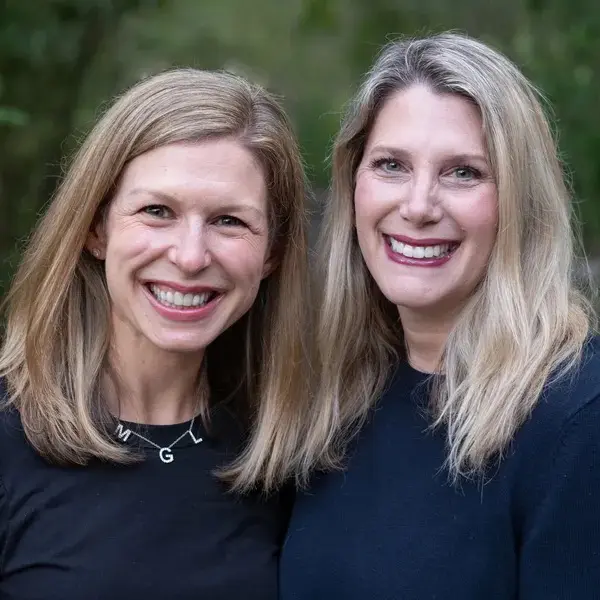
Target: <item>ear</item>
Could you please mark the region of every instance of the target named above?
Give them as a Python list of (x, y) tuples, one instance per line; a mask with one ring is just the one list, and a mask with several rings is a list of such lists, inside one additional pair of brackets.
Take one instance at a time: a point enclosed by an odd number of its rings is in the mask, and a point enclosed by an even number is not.
[(106, 255), (106, 229), (104, 219), (101, 218), (96, 220), (95, 224), (91, 228), (86, 240), (85, 247), (97, 260), (104, 260)]
[(280, 261), (276, 253), (272, 248), (269, 255), (265, 261), (263, 266), (263, 270), (261, 278), (263, 280), (265, 279), (273, 273), (279, 265)]
[(273, 257), (266, 260), (264, 264), (262, 273), (261, 280), (263, 280), (270, 276), (274, 272), (280, 262)]

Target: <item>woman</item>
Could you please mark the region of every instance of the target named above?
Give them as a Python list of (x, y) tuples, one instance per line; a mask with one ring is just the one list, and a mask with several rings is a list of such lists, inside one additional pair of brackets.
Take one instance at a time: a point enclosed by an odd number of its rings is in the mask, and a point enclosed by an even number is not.
[[(300, 156), (288, 121), (277, 102), (263, 90), (233, 75), (178, 69), (148, 79), (131, 88), (108, 110), (87, 138), (30, 242), (10, 292), (6, 336), (0, 357), (5, 411), (0, 412), (1, 543), (0, 596), (18, 599), (233, 598), (276, 598), (278, 547), (290, 508), (284, 493), (264, 498), (259, 488), (272, 489), (275, 481), (264, 436), (279, 403), (305, 397), (302, 333), (305, 329), (305, 183)], [(237, 490), (256, 491), (236, 497), (215, 473)]]
[(344, 470), (320, 474), (295, 504), (281, 565), (281, 596), (284, 600), (353, 599), (597, 599), (600, 586), (600, 364), (589, 305), (573, 286), (573, 244), (569, 224), (569, 201), (554, 143), (534, 88), (508, 59), (477, 40), (447, 34), (392, 43), (383, 50), (349, 109), (334, 149), (332, 197), (328, 206), (320, 253), (326, 268), (318, 337), (323, 372), (303, 453), (306, 465), (318, 459), (323, 469), (338, 465), (345, 448)]

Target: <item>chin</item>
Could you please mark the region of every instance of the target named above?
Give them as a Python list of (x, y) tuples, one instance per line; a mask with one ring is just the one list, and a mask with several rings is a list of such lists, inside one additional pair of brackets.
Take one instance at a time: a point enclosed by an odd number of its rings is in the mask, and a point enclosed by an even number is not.
[(434, 310), (445, 302), (445, 296), (437, 296), (428, 295), (427, 292), (431, 293), (431, 289), (422, 288), (418, 289), (412, 289), (407, 293), (407, 286), (402, 289), (383, 289), (381, 290), (385, 298), (400, 309), (404, 308), (412, 310), (421, 310), (425, 311)]
[(392, 290), (381, 290), (386, 299), (400, 308), (417, 309), (421, 309), (426, 310), (434, 307), (442, 300), (438, 298), (430, 298), (425, 296), (425, 293), (420, 293), (418, 292), (407, 294), (406, 289), (402, 291)]
[(160, 336), (156, 336), (151, 338), (155, 346), (166, 352), (189, 354), (197, 353), (205, 350), (206, 347), (214, 340), (205, 338), (200, 339), (197, 337), (193, 338)]
[(457, 297), (453, 295), (443, 296), (432, 298), (415, 297), (415, 296), (408, 297), (404, 294), (402, 297), (398, 294), (395, 301), (391, 300), (397, 307), (400, 313), (403, 311), (409, 311), (415, 315), (419, 315), (425, 318), (429, 318), (436, 321), (451, 319), (455, 319), (457, 314), (461, 311), (468, 299)]

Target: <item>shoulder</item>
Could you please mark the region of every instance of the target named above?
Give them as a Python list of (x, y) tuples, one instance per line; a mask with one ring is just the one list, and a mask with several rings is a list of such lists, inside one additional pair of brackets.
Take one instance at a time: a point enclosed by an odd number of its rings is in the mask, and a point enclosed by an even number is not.
[(572, 370), (558, 378), (551, 379), (546, 386), (530, 419), (530, 425), (548, 429), (555, 433), (559, 433), (583, 411), (585, 413), (598, 411), (600, 406), (600, 338), (595, 336), (589, 339), (585, 346), (578, 364)]
[(8, 393), (7, 384), (4, 377), (0, 377), (0, 466), (3, 462), (9, 449), (14, 449), (15, 444), (21, 444), (25, 441), (25, 437), (19, 411), (13, 406), (7, 405)]
[(600, 449), (600, 337), (592, 337), (586, 345), (580, 363), (574, 371), (561, 379), (550, 384), (540, 403), (542, 417), (546, 412), (557, 417), (560, 424), (560, 430), (556, 438), (556, 454), (569, 454), (570, 450), (583, 445)]
[(547, 491), (548, 479), (570, 477), (586, 465), (588, 474), (600, 474), (600, 462), (589, 465), (588, 460), (597, 460), (600, 455), (600, 340), (595, 336), (589, 340), (585, 347), (579, 364), (570, 372), (558, 379), (550, 381), (528, 420), (517, 434), (512, 447), (512, 462), (520, 476), (519, 480), (528, 490), (536, 486), (541, 495)]
[(550, 456), (557, 452), (566, 436), (589, 435), (588, 431), (574, 426), (582, 420), (591, 421), (593, 428), (591, 432), (600, 440), (600, 338), (594, 337), (589, 339), (576, 366), (565, 374), (548, 382), (537, 404), (528, 418), (515, 436), (509, 454), (512, 458), (513, 465), (520, 473), (523, 468), (528, 471), (547, 465)]
[(15, 472), (15, 463), (19, 462), (18, 457), (22, 456), (24, 448), (26, 450), (26, 438), (23, 429), (19, 413), (13, 406), (7, 405), (8, 393), (6, 381), (3, 377), (0, 377), (0, 523), (2, 522), (4, 506), (4, 500), (6, 496), (7, 482), (11, 477), (9, 474)]
[(597, 548), (600, 542), (600, 529), (598, 525), (598, 508), (600, 504), (600, 357), (598, 340), (593, 338), (587, 346), (579, 367), (569, 376), (552, 383), (532, 415), (530, 428), (526, 428), (521, 447), (528, 450), (520, 453), (513, 506), (516, 510), (514, 523), (518, 526), (523, 568), (520, 580), (520, 588), (526, 597), (547, 598), (549, 589), (556, 592), (552, 597), (571, 598), (590, 597), (591, 591), (600, 585)]

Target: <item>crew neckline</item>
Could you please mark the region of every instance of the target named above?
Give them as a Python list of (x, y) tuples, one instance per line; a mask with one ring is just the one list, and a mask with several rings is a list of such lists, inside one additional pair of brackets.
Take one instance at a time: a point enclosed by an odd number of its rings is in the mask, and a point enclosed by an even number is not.
[(432, 378), (440, 374), (435, 373), (422, 371), (418, 369), (411, 365), (407, 358), (403, 358), (399, 363), (397, 367), (397, 373), (403, 376), (409, 376), (418, 379), (425, 380), (429, 378)]

